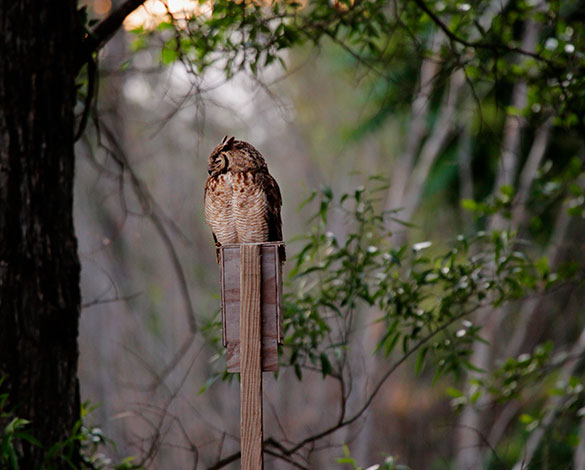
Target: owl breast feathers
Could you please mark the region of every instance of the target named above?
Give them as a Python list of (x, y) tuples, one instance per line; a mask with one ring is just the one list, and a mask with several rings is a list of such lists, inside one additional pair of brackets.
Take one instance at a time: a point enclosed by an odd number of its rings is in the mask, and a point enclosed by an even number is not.
[(226, 244), (282, 241), (282, 225), (280, 211), (282, 203), (279, 187), (275, 180), (269, 173), (265, 160), (257, 149), (245, 142), (226, 137), (211, 153), (208, 163), (209, 176), (206, 183), (204, 197), (206, 222), (211, 228), (217, 246)]

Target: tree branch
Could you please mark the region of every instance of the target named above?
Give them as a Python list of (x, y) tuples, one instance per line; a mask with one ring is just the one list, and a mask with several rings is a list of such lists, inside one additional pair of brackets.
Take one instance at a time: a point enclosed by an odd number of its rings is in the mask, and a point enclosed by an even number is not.
[(269, 449), (264, 449), (264, 452), (275, 457), (283, 460), (293, 466), (299, 469), (304, 470), (310, 470), (306, 467), (298, 463), (291, 458), (287, 456), (271, 450)]
[(553, 122), (552, 117), (548, 117), (546, 121), (537, 128), (533, 142), (519, 179), (518, 191), (515, 197), (514, 206), (511, 219), (516, 228), (522, 227), (528, 218), (527, 214), (528, 210), (527, 205), (529, 197), (530, 189), (540, 167), (548, 146), (550, 136)]
[[(430, 47), (430, 57), (423, 59), (420, 69), (418, 89), (412, 101), (408, 131), (404, 150), (398, 159), (392, 171), (390, 187), (388, 193), (386, 205), (387, 210), (404, 207), (405, 193), (418, 151), (427, 131), (427, 123), (431, 97), (440, 68), (439, 54), (444, 38), (442, 32), (433, 35), (429, 41)], [(398, 227), (397, 222), (389, 221), (388, 227), (391, 232), (396, 232)]]
[(414, 0), (415, 2), (429, 17), (447, 36), (452, 42), (458, 43), (464, 46), (476, 49), (484, 49), (496, 51), (501, 51), (515, 53), (526, 56), (531, 57), (548, 65), (553, 65), (552, 61), (535, 52), (518, 47), (497, 43), (487, 43), (479, 41), (469, 41), (455, 34), (439, 17), (435, 12), (433, 12), (423, 0)]
[[(419, 157), (408, 181), (403, 200), (404, 210), (401, 215), (407, 221), (411, 220), (414, 212), (421, 199), (426, 182), (434, 164), (440, 155), (446, 144), (455, 126), (455, 121), (454, 117), (457, 109), (457, 105), (465, 80), (465, 76), (463, 72), (459, 70), (451, 75), (450, 86), (445, 92), (444, 100), (439, 111), (436, 125), (435, 125), (431, 134), (425, 142), (420, 152)], [(403, 243), (406, 241), (398, 239)]]
[[(187, 280), (179, 256), (168, 231), (158, 211), (153, 197), (130, 165), (125, 152), (110, 128), (102, 123), (103, 132), (108, 140), (115, 148), (115, 150), (108, 149), (111, 155), (116, 161), (120, 165), (121, 169), (129, 175), (132, 186), (144, 213), (151, 221), (162, 240), (167, 251), (178, 281), (178, 286), (185, 305), (185, 312), (191, 334), (194, 335), (197, 331), (196, 317), (190, 295)], [(177, 363), (181, 358), (176, 358), (172, 361)], [(189, 349), (185, 347), (184, 352)]]
[[(399, 359), (392, 364), (377, 382), (375, 386), (360, 408), (350, 417), (327, 428), (322, 431), (307, 437), (291, 447), (288, 448), (277, 443), (276, 440), (270, 437), (264, 440), (263, 446), (271, 445), (279, 449), (282, 454), (271, 454), (280, 458), (293, 455), (305, 446), (332, 434), (342, 428), (351, 424), (360, 418), (371, 405), (374, 399), (388, 379), (402, 364), (425, 344), (438, 334), (446, 329), (457, 321), (469, 315), (479, 307), (475, 306), (471, 310), (462, 312), (456, 315), (443, 324), (428, 333), (425, 337), (421, 338), (418, 342)], [(241, 456), (241, 452), (236, 452), (208, 467), (208, 470), (218, 470), (239, 459)]]
[[(483, 452), (478, 434), (469, 433), (467, 429), (476, 429), (483, 434), (483, 406), (488, 397), (482, 397), (475, 406), (466, 406), (461, 414), (459, 427), (456, 440), (458, 449), (455, 458), (455, 470), (463, 470), (476, 467), (481, 461)], [(501, 187), (505, 185), (513, 186), (517, 174), (521, 149), (520, 145), (522, 135), (526, 122), (522, 117), (514, 115), (508, 115), (504, 125), (500, 162), (493, 189), (493, 195), (497, 195)], [(492, 346), (497, 335), (501, 334), (500, 323), (504, 313), (503, 309), (490, 306), (478, 313), (479, 322), (483, 324), (482, 333), (485, 342), (474, 342), (471, 362), (481, 370), (489, 370), (493, 357)], [(523, 52), (536, 51), (540, 29), (540, 24), (528, 19), (525, 23), (522, 39)], [(527, 106), (527, 86), (525, 80), (520, 80), (515, 84), (512, 94), (511, 103), (514, 108), (521, 110)], [(495, 213), (488, 222), (489, 231), (506, 229), (508, 222), (501, 213)], [(470, 371), (469, 377), (476, 377), (479, 373)]]
[(235, 452), (235, 453), (221, 460), (220, 460), (213, 465), (209, 467), (208, 466), (208, 470), (216, 470), (220, 469), (233, 462), (241, 458), (241, 452)]
[(77, 63), (78, 67), (85, 63), (88, 57), (105, 45), (107, 41), (111, 38), (120, 27), (127, 16), (144, 3), (147, 0), (127, 0), (96, 26), (94, 30), (90, 32), (84, 37)]
[(82, 309), (86, 309), (93, 306), (116, 302), (125, 302), (133, 299), (141, 295), (141, 292), (139, 292), (126, 296), (116, 296), (112, 298), (100, 299), (95, 299), (86, 303), (83, 303), (81, 306)]
[(578, 444), (574, 454), (573, 463), (574, 463), (573, 468), (577, 469), (581, 469), (585, 468), (585, 417), (582, 417), (579, 428), (579, 435), (578, 433), (579, 439)]
[[(520, 470), (529, 467), (531, 462), (548, 430), (559, 413), (562, 406), (567, 399), (565, 395), (551, 395), (545, 409), (548, 410), (538, 427), (530, 435), (526, 444), (524, 456), (514, 465), (513, 470)], [(578, 340), (571, 349), (570, 356), (577, 358), (567, 362), (562, 370), (561, 379), (566, 384), (579, 365), (579, 360), (585, 352), (585, 329), (583, 329)]]

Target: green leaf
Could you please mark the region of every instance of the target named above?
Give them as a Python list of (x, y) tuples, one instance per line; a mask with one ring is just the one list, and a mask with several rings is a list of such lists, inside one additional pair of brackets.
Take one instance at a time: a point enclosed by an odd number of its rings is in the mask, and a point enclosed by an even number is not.
[(473, 393), (470, 397), (470, 399), (469, 397), (470, 403), (475, 404), (478, 400), (481, 397), (482, 393), (481, 389), (479, 389)]
[(379, 342), (374, 351), (375, 354), (380, 348), (384, 346), (390, 337), (396, 330), (398, 326), (398, 320), (394, 320), (390, 326), (388, 328), (384, 335)]
[(198, 394), (199, 395), (203, 394), (212, 384), (216, 382), (219, 377), (218, 373), (217, 375), (210, 376), (201, 388), (199, 389)]
[(138, 52), (136, 51), (142, 50), (148, 47), (148, 42), (146, 38), (144, 36), (140, 35), (135, 38), (130, 44), (130, 48), (131, 52)]
[(461, 206), (462, 208), (470, 211), (477, 211), (479, 206), (477, 202), (472, 199), (464, 199), (462, 200), (461, 201)]
[(330, 375), (332, 371), (332, 367), (330, 362), (327, 356), (323, 351), (320, 355), (321, 368), (323, 377), (324, 378), (328, 375)]
[(161, 59), (163, 64), (168, 65), (173, 62), (178, 58), (179, 54), (177, 50), (165, 46), (161, 51)]
[(505, 196), (506, 196), (509, 198), (513, 197), (515, 191), (514, 190), (513, 186), (509, 185), (502, 185), (499, 189), (500, 193)]
[(419, 351), (416, 362), (415, 367), (415, 374), (418, 375), (422, 370), (424, 366), (424, 363), (425, 357), (428, 351), (428, 347), (422, 347)]
[(157, 28), (159, 31), (172, 30), (174, 29), (174, 26), (172, 22), (161, 22), (157, 27)]
[(40, 441), (30, 434), (26, 432), (19, 432), (18, 435), (19, 438), (24, 440), (38, 447), (42, 447), (42, 445)]
[(399, 332), (395, 332), (393, 337), (386, 342), (385, 349), (385, 355), (388, 356), (391, 354), (398, 342), (401, 336)]
[(6, 425), (5, 429), (5, 433), (8, 434), (14, 434), (16, 430), (20, 429), (24, 427), (31, 422), (27, 420), (20, 418), (14, 418)]
[(300, 365), (297, 363), (295, 363), (294, 366), (294, 371), (296, 376), (299, 381), (302, 381), (302, 371)]
[(449, 396), (453, 398), (459, 398), (464, 396), (464, 393), (461, 391), (451, 387), (448, 387), (446, 391)]

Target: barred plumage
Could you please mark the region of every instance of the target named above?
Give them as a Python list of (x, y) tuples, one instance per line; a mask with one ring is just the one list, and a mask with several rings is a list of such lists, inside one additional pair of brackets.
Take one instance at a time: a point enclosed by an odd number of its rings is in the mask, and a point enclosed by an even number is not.
[(247, 142), (226, 138), (212, 152), (209, 158), (208, 167), (209, 176), (205, 186), (205, 216), (207, 224), (211, 227), (216, 245), (273, 241), (282, 241), (282, 225), (280, 211), (282, 203), (280, 191), (277, 183), (269, 173), (266, 163), (260, 152)]

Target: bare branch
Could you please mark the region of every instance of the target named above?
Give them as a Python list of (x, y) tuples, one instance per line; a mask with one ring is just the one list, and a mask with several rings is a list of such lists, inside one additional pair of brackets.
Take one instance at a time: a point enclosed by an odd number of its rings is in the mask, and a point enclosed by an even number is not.
[[(506, 185), (512, 186), (516, 177), (518, 165), (520, 146), (520, 139), (521, 133), (527, 121), (520, 115), (514, 114), (509, 114), (506, 120), (504, 131), (500, 169), (498, 173), (494, 187), (494, 193), (500, 187)], [(528, 20), (525, 25), (522, 41), (523, 48), (533, 52), (536, 48), (542, 25), (532, 20)], [(527, 92), (527, 85), (525, 80), (519, 80), (514, 87), (513, 95), (511, 105), (518, 113), (526, 107), (528, 101)], [(497, 217), (492, 220), (498, 221)]]
[(111, 130), (102, 123), (102, 128), (108, 139), (115, 149), (110, 151), (112, 156), (116, 159), (121, 168), (128, 173), (133, 188), (144, 212), (151, 220), (156, 230), (159, 234), (168, 253), (171, 261), (178, 281), (181, 294), (185, 305), (186, 315), (190, 330), (192, 334), (197, 332), (196, 318), (189, 291), (185, 273), (183, 269), (177, 252), (174, 245), (161, 217), (156, 209), (156, 205), (150, 193), (129, 164), (127, 157), (120, 144)]
[(101, 305), (109, 303), (125, 301), (131, 300), (141, 295), (141, 291), (127, 296), (120, 297), (118, 296), (112, 298), (102, 299), (95, 299), (86, 303), (81, 304), (82, 309), (86, 309), (97, 305)]
[[(509, 356), (518, 354), (531, 330), (530, 325), (534, 322), (534, 318), (541, 310), (542, 304), (540, 299), (532, 298), (524, 302), (520, 311), (520, 317), (514, 329), (514, 333), (508, 343), (506, 354)], [(554, 269), (557, 268), (562, 254), (565, 240), (570, 226), (571, 218), (566, 209), (563, 207), (557, 217), (549, 245), (546, 255), (549, 261), (549, 265)]]
[[(478, 435), (467, 432), (469, 428), (481, 431), (483, 423), (482, 405), (488, 399), (483, 396), (475, 406), (466, 406), (461, 414), (457, 438), (458, 448), (455, 460), (455, 470), (465, 470), (476, 467), (482, 459), (482, 451)], [(504, 131), (499, 169), (493, 189), (493, 194), (497, 194), (501, 186), (514, 184), (518, 168), (521, 135), (525, 125), (525, 120), (518, 115), (508, 115), (504, 127)], [(475, 341), (471, 362), (481, 370), (489, 370), (492, 357), (491, 345), (499, 331), (499, 327), (503, 312), (502, 308), (495, 309), (489, 306), (478, 312), (478, 323), (482, 324), (482, 336), (486, 342)], [(541, 26), (533, 20), (526, 20), (522, 41), (522, 45), (530, 51), (535, 50)], [(520, 80), (514, 87), (511, 106), (519, 110), (523, 109), (527, 102), (527, 82)], [(501, 213), (495, 213), (489, 221), (489, 230), (504, 230), (507, 221)], [(478, 373), (471, 372), (470, 376), (474, 377)], [(418, 4), (423, 0), (416, 0)]]
[(302, 470), (309, 470), (309, 467), (302, 465), (295, 461), (291, 458), (287, 456), (271, 450), (269, 449), (264, 449), (264, 452), (275, 457), (285, 461), (293, 466)]
[[(459, 179), (459, 188), (460, 186), (459, 196), (461, 200), (469, 199), (473, 199), (474, 195), (472, 161), (472, 139), (471, 120), (467, 114), (465, 114), (462, 131), (458, 141), (457, 156)], [(469, 230), (472, 225), (473, 218), (469, 211), (462, 210), (462, 215), (465, 230)]]
[[(425, 136), (430, 97), (440, 70), (440, 65), (439, 51), (448, 38), (443, 31), (437, 31), (430, 40), (430, 56), (421, 63), (419, 90), (414, 98), (411, 110), (411, 118), (405, 150), (393, 170), (391, 183), (386, 205), (387, 209), (399, 207), (404, 209), (404, 213), (400, 214), (403, 221), (408, 222), (415, 210), (424, 188), (424, 181), (450, 133), (458, 96), (462, 90), (461, 81), (463, 77), (470, 83), (464, 71), (456, 70), (451, 76), (451, 88), (447, 93), (439, 113), (441, 118), (437, 119), (437, 123), (431, 135), (420, 151), (420, 155), (415, 167), (417, 152)], [(484, 29), (488, 29), (493, 19), (507, 4), (508, 0), (500, 2), (492, 2), (478, 20), (478, 24)], [(397, 233), (397, 223), (390, 224), (390, 230), (398, 235), (397, 243), (404, 242), (404, 232)], [(472, 41), (476, 38), (479, 30), (474, 30), (471, 34)], [(475, 89), (470, 85), (471, 92), (475, 98)], [(481, 100), (476, 97), (478, 104), (481, 111)]]
[(575, 451), (573, 463), (574, 461), (573, 469), (585, 469), (585, 417), (581, 417), (581, 422), (579, 428), (579, 432), (578, 436), (579, 436), (578, 444)]
[(521, 227), (526, 220), (527, 214), (527, 203), (530, 189), (539, 168), (544, 157), (548, 144), (552, 126), (552, 118), (548, 118), (535, 132), (535, 137), (525, 164), (520, 176), (518, 192), (515, 198), (515, 204), (512, 216), (512, 220), (516, 227)]
[(514, 53), (534, 58), (549, 65), (554, 65), (550, 60), (531, 50), (500, 43), (489, 43), (478, 41), (469, 41), (455, 34), (426, 4), (423, 0), (413, 0), (447, 36), (451, 41), (470, 48), (492, 50), (496, 52), (499, 51)]
[(166, 378), (175, 368), (185, 355), (190, 348), (193, 343), (195, 339), (195, 335), (191, 334), (182, 344), (173, 357), (162, 372), (157, 376), (155, 381), (151, 384), (149, 388), (153, 390), (159, 387), (163, 383)]
[[(264, 440), (264, 446), (268, 445), (272, 445), (278, 448), (282, 453), (282, 455), (289, 456), (297, 452), (302, 448), (308, 445), (312, 445), (317, 441), (357, 421), (369, 408), (377, 395), (390, 376), (409, 358), (425, 344), (438, 334), (446, 329), (457, 321), (469, 315), (479, 307), (478, 305), (469, 311), (466, 311), (452, 317), (449, 321), (438, 327), (421, 339), (409, 350), (396, 361), (387, 370), (378, 381), (369, 395), (362, 405), (352, 416), (302, 440), (293, 446), (288, 448), (279, 444), (276, 445), (277, 441), (271, 437)], [(212, 466), (207, 470), (217, 470), (239, 459), (241, 455), (240, 451), (233, 454), (217, 462)]]
[(127, 0), (107, 17), (98, 24), (95, 29), (88, 34), (84, 39), (82, 44), (81, 49), (77, 62), (79, 67), (85, 63), (89, 56), (100, 49), (115, 33), (119, 29), (126, 17), (145, 2), (147, 0)]
[(478, 439), (485, 447), (489, 449), (494, 458), (495, 463), (502, 469), (508, 469), (507, 465), (502, 460), (496, 451), (493, 445), (491, 445), (487, 437), (478, 429), (464, 427), (465, 431), (473, 433), (477, 435)]
[(410, 220), (414, 211), (418, 204), (422, 195), (425, 182), (434, 164), (444, 147), (451, 132), (455, 126), (455, 114), (457, 105), (461, 91), (465, 82), (465, 76), (463, 72), (459, 70), (454, 73), (451, 77), (450, 85), (445, 95), (444, 102), (441, 108), (437, 122), (431, 134), (422, 147), (417, 164), (411, 176), (405, 197), (405, 219)]
[[(441, 34), (434, 34), (430, 40), (431, 57), (425, 58), (421, 64), (418, 90), (412, 102), (405, 150), (400, 156), (393, 169), (391, 182), (386, 204), (386, 209), (390, 209), (404, 206), (404, 196), (408, 182), (416, 157), (417, 152), (426, 133), (427, 127), (427, 120), (431, 96), (440, 67), (436, 56), (445, 37)], [(395, 226), (391, 226), (390, 230), (394, 231)]]
[[(528, 439), (525, 448), (525, 453), (522, 459), (515, 464), (512, 470), (520, 470), (529, 466), (548, 429), (556, 418), (562, 406), (566, 400), (566, 396), (562, 395), (555, 395), (550, 398), (546, 408), (548, 411), (540, 423), (539, 427), (534, 430)], [(582, 355), (585, 354), (585, 329), (583, 329), (578, 340), (571, 349), (570, 356), (574, 356), (576, 359), (567, 362), (563, 368), (561, 373), (562, 381), (566, 383), (574, 373), (578, 366)]]
[(208, 470), (218, 470), (228, 465), (229, 464), (238, 460), (241, 458), (241, 452), (235, 452), (235, 453), (221, 460), (220, 460), (213, 465), (209, 467), (208, 466)]

